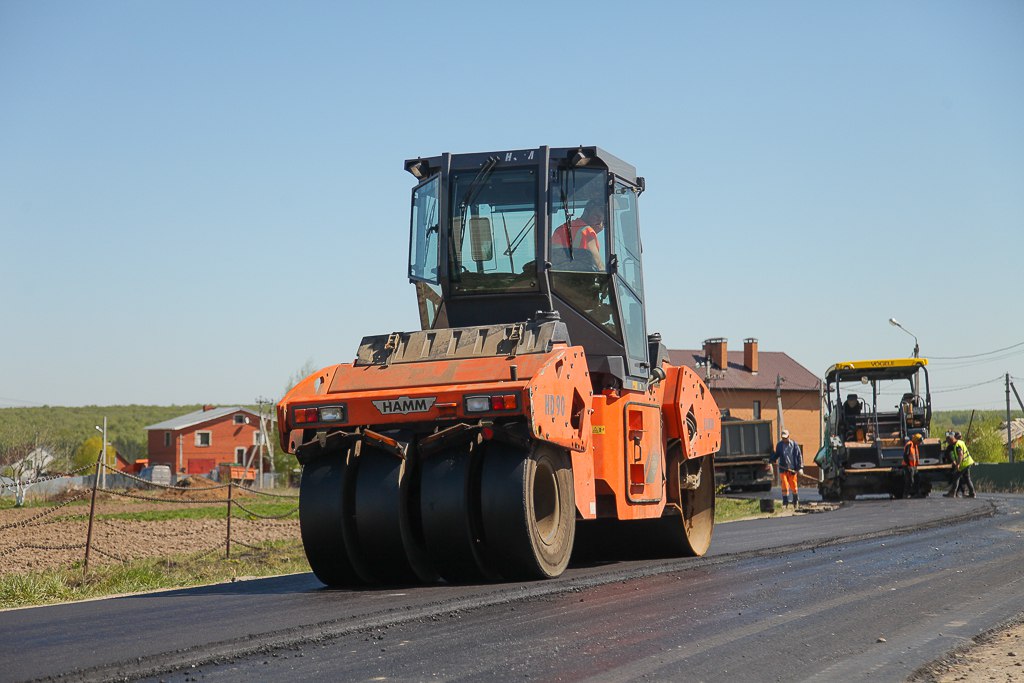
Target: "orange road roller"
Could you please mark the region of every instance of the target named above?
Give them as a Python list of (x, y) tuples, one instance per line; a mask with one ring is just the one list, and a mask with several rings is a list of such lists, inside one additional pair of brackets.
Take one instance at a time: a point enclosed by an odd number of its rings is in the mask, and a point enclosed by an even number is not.
[(413, 175), (408, 275), (417, 293), (421, 330), (364, 337), (353, 362), (329, 366), (300, 381), (277, 405), (282, 446), (302, 463), (299, 511), (304, 550), (317, 579), (332, 586), (552, 578), (563, 573), (577, 544), (591, 555), (615, 555), (625, 549), (648, 556), (702, 556), (710, 545), (714, 520), (714, 455), (720, 444), (720, 413), (704, 382), (690, 369), (671, 365), (660, 335), (647, 333), (637, 201), (646, 185), (633, 167), (597, 147), (541, 148), (484, 153), (452, 154), (406, 160), (405, 169)]

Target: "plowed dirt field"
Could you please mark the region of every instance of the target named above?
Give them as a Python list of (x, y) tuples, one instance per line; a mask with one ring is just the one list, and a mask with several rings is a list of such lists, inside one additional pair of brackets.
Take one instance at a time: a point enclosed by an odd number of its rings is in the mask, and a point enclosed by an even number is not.
[[(223, 488), (206, 491), (190, 491), (187, 495), (174, 491), (136, 493), (159, 500), (145, 500), (102, 494), (97, 502), (97, 518), (94, 524), (90, 566), (151, 557), (224, 551), (227, 531), (226, 492)], [(31, 507), (0, 510), (0, 573), (16, 573), (72, 566), (83, 561), (88, 528), (89, 507), (78, 504), (57, 508)], [(255, 545), (264, 541), (299, 540), (299, 527), (297, 513), (282, 519), (254, 519), (236, 506), (231, 522), (231, 536), (233, 544)], [(103, 519), (106, 514), (207, 508), (217, 511), (217, 518), (144, 521), (125, 519)], [(255, 496), (235, 490), (234, 500), (242, 505), (251, 506)], [(89, 502), (88, 494), (81, 499)]]

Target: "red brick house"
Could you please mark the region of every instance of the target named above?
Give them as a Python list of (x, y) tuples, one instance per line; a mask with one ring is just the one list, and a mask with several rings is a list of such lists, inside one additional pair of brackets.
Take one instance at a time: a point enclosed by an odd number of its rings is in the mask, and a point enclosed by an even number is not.
[[(261, 434), (259, 415), (253, 411), (242, 407), (223, 407), (205, 406), (201, 410), (145, 427), (148, 433), (148, 457), (150, 465), (164, 464), (170, 466), (172, 471), (181, 474), (207, 474), (223, 463), (246, 463), (266, 438)], [(268, 470), (270, 465), (268, 460), (263, 466)], [(258, 467), (258, 462), (254, 460), (253, 467)]]
[(810, 371), (783, 352), (759, 352), (757, 339), (745, 338), (743, 351), (728, 351), (725, 338), (706, 339), (701, 350), (669, 350), (669, 357), (672, 364), (688, 366), (704, 378), (720, 408), (736, 418), (772, 420), (775, 424), (772, 431), (774, 440), (778, 439), (778, 411), (777, 382), (781, 401), (784, 424), (802, 448), (805, 466), (812, 466), (821, 438), (821, 417), (820, 380)]

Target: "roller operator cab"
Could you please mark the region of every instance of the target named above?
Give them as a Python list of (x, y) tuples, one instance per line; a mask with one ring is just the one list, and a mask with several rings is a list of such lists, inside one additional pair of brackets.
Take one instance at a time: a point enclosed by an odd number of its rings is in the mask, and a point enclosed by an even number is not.
[[(824, 478), (818, 488), (825, 500), (853, 500), (857, 495), (886, 494), (896, 498), (927, 496), (934, 483), (947, 483), (950, 465), (943, 463), (940, 440), (930, 436), (931, 406), (927, 358), (900, 358), (895, 359), (852, 361), (835, 364), (827, 370), (825, 377), (826, 425), (825, 441), (815, 458)], [(903, 455), (906, 444), (916, 434), (920, 434), (918, 477), (909, 489), (903, 472)]]
[(329, 585), (445, 580), (451, 582), (555, 577), (565, 569), (574, 550), (592, 555), (702, 555), (711, 541), (714, 511), (714, 456), (720, 441), (719, 411), (702, 380), (687, 368), (670, 365), (659, 334), (647, 334), (637, 201), (645, 186), (633, 167), (596, 147), (542, 148), (410, 159), (404, 166), (417, 180), (412, 197), (408, 275), (417, 292), (421, 330), (364, 337), (354, 362), (330, 366), (301, 381), (277, 405), (283, 446), (303, 464), (299, 518), (306, 554), (317, 577)]

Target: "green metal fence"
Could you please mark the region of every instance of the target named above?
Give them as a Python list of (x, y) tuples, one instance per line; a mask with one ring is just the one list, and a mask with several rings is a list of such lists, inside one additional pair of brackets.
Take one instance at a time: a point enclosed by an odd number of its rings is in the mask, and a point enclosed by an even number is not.
[(979, 463), (972, 468), (972, 479), (976, 485), (986, 490), (1005, 491), (1024, 491), (1024, 463)]

